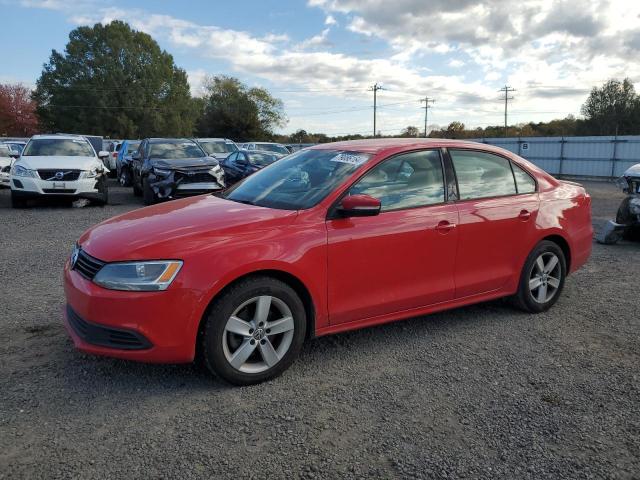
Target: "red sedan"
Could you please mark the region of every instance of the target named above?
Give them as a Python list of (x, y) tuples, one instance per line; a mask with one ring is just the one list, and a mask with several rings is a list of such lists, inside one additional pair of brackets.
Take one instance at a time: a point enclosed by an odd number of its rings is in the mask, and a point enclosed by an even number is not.
[(498, 148), (464, 141), (388, 139), (324, 144), (295, 153), (259, 171), (223, 193), (178, 200), (126, 213), (97, 225), (82, 235), (65, 267), (66, 326), (77, 347), (85, 352), (147, 362), (192, 362), (198, 352), (210, 370), (234, 384), (250, 384), (272, 378), (288, 368), (308, 338), (379, 324), (508, 296), (518, 307), (533, 313), (548, 310), (559, 298), (567, 275), (582, 266), (590, 255), (592, 243), (591, 198), (580, 185), (558, 180), (518, 156)]

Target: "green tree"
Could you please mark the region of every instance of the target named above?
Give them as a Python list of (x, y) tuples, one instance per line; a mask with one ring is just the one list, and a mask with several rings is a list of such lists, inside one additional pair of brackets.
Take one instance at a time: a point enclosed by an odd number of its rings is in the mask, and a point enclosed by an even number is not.
[(638, 120), (640, 120), (640, 101), (631, 81), (628, 77), (621, 82), (615, 79), (609, 80), (601, 88), (594, 87), (580, 110), (585, 117), (587, 125), (597, 134), (605, 135), (622, 134), (632, 134), (638, 132)]
[(176, 67), (172, 56), (161, 49), (151, 36), (134, 30), (125, 22), (115, 21), (107, 25), (97, 24), (92, 27), (79, 27), (71, 32), (63, 54), (54, 49), (37, 82), (34, 97), (38, 104), (38, 113), (46, 128), (58, 131), (103, 135), (115, 138), (139, 138), (153, 136), (183, 136), (192, 134), (197, 113), (190, 91), (185, 71)]
[(274, 136), (274, 128), (285, 126), (286, 122), (282, 101), (272, 96), (263, 88), (249, 88), (235, 78), (221, 75), (208, 78), (205, 83), (204, 112), (198, 124), (198, 132), (202, 136), (231, 138), (238, 141), (245, 140), (271, 140)]
[(414, 126), (408, 126), (402, 130), (400, 134), (400, 137), (416, 137), (420, 136), (420, 132), (418, 128)]

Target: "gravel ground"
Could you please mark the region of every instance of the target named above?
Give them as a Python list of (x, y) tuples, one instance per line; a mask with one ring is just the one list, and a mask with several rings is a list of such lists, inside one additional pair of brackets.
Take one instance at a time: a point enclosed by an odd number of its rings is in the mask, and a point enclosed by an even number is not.
[[(11, 211), (8, 191), (0, 191), (0, 276), (2, 280), (0, 329), (0, 478), (137, 478), (141, 477), (224, 478), (363, 478), (368, 477), (467, 478), (640, 478), (640, 328), (638, 280), (631, 273), (640, 263), (640, 244), (624, 243), (612, 247), (595, 244), (591, 261), (567, 281), (562, 298), (551, 311), (537, 316), (517, 312), (501, 301), (314, 340), (306, 345), (300, 359), (278, 380), (252, 387), (233, 389), (193, 366), (153, 366), (87, 356), (75, 351), (61, 324), (63, 262), (76, 238), (87, 228), (101, 220), (142, 205), (128, 190), (114, 187), (109, 207), (46, 206)], [(611, 183), (586, 183), (592, 195), (595, 227), (614, 215), (622, 195)]]

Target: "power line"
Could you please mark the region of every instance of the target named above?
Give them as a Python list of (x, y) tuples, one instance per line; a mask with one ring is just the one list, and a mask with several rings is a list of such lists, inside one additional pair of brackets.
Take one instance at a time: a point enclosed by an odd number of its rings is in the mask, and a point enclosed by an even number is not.
[(509, 93), (517, 90), (512, 88), (507, 85), (501, 89), (498, 91), (504, 92), (504, 121), (505, 137), (509, 136), (508, 135), (508, 125), (507, 121), (508, 115), (508, 101), (514, 99), (514, 97), (509, 97)]
[(420, 101), (425, 103), (424, 110), (425, 108), (424, 127), (424, 137), (426, 138), (428, 133), (427, 131), (428, 115), (428, 111), (430, 107), (430, 103), (435, 103), (435, 99), (425, 96), (425, 98), (420, 100)]

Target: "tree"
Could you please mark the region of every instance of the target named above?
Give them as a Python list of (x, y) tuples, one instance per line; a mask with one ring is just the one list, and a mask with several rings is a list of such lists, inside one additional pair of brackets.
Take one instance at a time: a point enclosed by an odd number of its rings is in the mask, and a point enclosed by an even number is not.
[(204, 111), (198, 125), (198, 131), (201, 136), (222, 137), (237, 140), (271, 140), (274, 136), (274, 128), (285, 126), (286, 122), (282, 101), (271, 96), (264, 88), (248, 88), (236, 78), (221, 75), (208, 78), (205, 83)]
[(92, 27), (79, 27), (71, 32), (64, 53), (53, 51), (38, 80), (34, 98), (38, 103), (38, 113), (47, 127), (53, 130), (77, 133), (104, 135), (116, 138), (139, 138), (151, 136), (183, 136), (192, 134), (197, 112), (191, 97), (185, 71), (176, 67), (172, 56), (161, 49), (151, 36), (134, 30), (124, 22), (115, 21), (107, 25), (97, 24)]
[(39, 128), (39, 122), (36, 112), (36, 104), (31, 98), (31, 93), (29, 89), (22, 85), (18, 84), (0, 84), (0, 135), (5, 136), (28, 137), (38, 132)]
[(400, 137), (417, 137), (421, 134), (418, 128), (414, 126), (408, 126), (402, 130), (400, 134)]
[(627, 78), (621, 82), (615, 79), (609, 80), (600, 88), (594, 87), (581, 109), (581, 113), (585, 116), (588, 126), (600, 135), (629, 134), (638, 133), (638, 120), (640, 120), (640, 101), (631, 80)]

